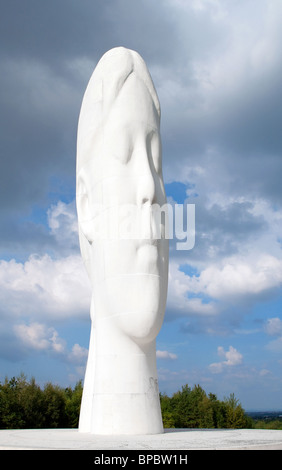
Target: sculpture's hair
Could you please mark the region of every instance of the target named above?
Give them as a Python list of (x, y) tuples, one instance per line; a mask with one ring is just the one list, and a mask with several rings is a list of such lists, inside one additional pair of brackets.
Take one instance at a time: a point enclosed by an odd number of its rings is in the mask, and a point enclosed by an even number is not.
[(95, 139), (99, 137), (102, 125), (105, 121), (113, 103), (117, 98), (128, 78), (132, 74), (136, 74), (145, 85), (151, 96), (158, 117), (160, 120), (160, 106), (159, 101), (152, 79), (145, 63), (141, 56), (135, 51), (121, 47), (117, 47), (110, 50), (104, 54), (98, 63), (90, 79), (83, 98), (79, 119), (77, 142), (77, 171), (84, 166), (88, 153), (84, 150), (95, 144)]

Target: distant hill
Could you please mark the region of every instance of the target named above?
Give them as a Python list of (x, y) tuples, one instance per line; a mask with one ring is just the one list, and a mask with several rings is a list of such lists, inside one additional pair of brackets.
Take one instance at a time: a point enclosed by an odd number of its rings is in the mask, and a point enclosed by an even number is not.
[(255, 420), (271, 420), (269, 421), (276, 420), (282, 420), (282, 410), (277, 410), (279, 411), (246, 411), (245, 413), (250, 417)]

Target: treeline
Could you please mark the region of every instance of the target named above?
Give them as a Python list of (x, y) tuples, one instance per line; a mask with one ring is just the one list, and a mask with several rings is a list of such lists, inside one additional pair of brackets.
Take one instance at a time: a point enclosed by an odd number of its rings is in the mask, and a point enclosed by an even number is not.
[(5, 379), (4, 384), (0, 383), (0, 429), (26, 429), (49, 428), (77, 428), (82, 394), (82, 382), (78, 382), (74, 388), (63, 388), (48, 382), (42, 390), (33, 377), (29, 382), (22, 373), (19, 377), (10, 379)]
[(184, 385), (181, 390), (169, 397), (165, 394), (160, 395), (163, 423), (165, 428), (235, 428), (239, 429), (246, 428), (253, 428), (253, 421), (245, 412), (238, 400), (233, 394), (221, 401), (217, 399), (216, 395), (211, 393), (207, 394), (199, 385), (195, 385), (192, 390), (188, 385)]
[(263, 420), (254, 420), (254, 428), (259, 429), (278, 430), (282, 430), (282, 419), (278, 419), (270, 420), (265, 419)]
[[(21, 374), (19, 377), (10, 379), (6, 378), (4, 382), (0, 384), (0, 429), (64, 428), (77, 428), (83, 387), (81, 381), (76, 384), (74, 388), (69, 387), (65, 388), (48, 383), (42, 388), (36, 384), (34, 377), (28, 381), (25, 375)], [(199, 385), (195, 385), (192, 390), (187, 384), (170, 398), (165, 394), (160, 394), (161, 405), (164, 427), (171, 428), (254, 428), (252, 419), (246, 415), (241, 405), (233, 394), (221, 401), (213, 394), (207, 395)]]

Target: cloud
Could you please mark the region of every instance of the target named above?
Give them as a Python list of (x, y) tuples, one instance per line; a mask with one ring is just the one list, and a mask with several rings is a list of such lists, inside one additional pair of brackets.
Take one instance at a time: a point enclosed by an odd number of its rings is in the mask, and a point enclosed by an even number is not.
[(282, 351), (282, 321), (279, 317), (275, 317), (273, 318), (269, 318), (266, 322), (264, 326), (264, 331), (265, 331), (267, 335), (276, 337), (275, 339), (271, 341), (266, 345), (266, 349), (273, 352), (277, 353), (281, 353)]
[(169, 351), (163, 351), (157, 350), (156, 353), (156, 357), (159, 359), (165, 359), (176, 360), (178, 356), (176, 354), (168, 352)]
[(280, 288), (282, 281), (282, 261), (272, 256), (263, 253), (257, 260), (247, 260), (240, 257), (232, 257), (222, 261), (221, 266), (213, 265), (203, 270), (198, 278), (194, 277), (191, 282), (195, 292), (199, 289), (213, 298), (221, 299), (239, 297), (255, 296), (273, 289)]
[[(248, 256), (238, 255), (215, 260), (214, 262), (206, 260), (206, 267), (197, 262), (190, 265), (182, 264), (172, 259), (170, 266), (169, 287), (168, 291), (167, 312), (169, 319), (180, 316), (185, 317), (196, 316), (198, 322), (204, 321), (207, 327), (213, 331), (216, 323), (221, 324), (223, 315), (228, 322), (228, 315), (232, 313), (233, 323), (235, 313), (238, 321), (249, 311), (250, 307), (279, 293), (282, 282), (282, 260), (273, 256), (261, 253), (259, 255), (256, 251)], [(235, 312), (233, 307), (235, 299), (237, 307)]]
[(71, 352), (69, 353), (68, 354), (68, 360), (72, 363), (80, 365), (81, 364), (85, 365), (88, 355), (88, 350), (85, 348), (80, 346), (79, 344), (75, 343), (72, 348)]
[(0, 244), (1, 246), (0, 257), (11, 259), (12, 258), (26, 260), (31, 254), (42, 255), (48, 254), (52, 257), (61, 257), (80, 253), (77, 222), (76, 205), (74, 199), (67, 203), (63, 202), (59, 199), (44, 210), (36, 208), (29, 215), (20, 217), (9, 214), (2, 219), (2, 229), (0, 233)]
[(28, 355), (34, 354), (34, 352), (53, 355), (59, 360), (77, 367), (85, 367), (88, 354), (88, 350), (76, 343), (73, 345), (71, 350), (68, 350), (66, 341), (62, 338), (60, 338), (59, 334), (54, 327), (49, 327), (45, 324), (36, 322), (32, 322), (29, 324), (22, 323), (13, 325), (13, 330), (17, 343), (17, 347), (21, 354)]
[(47, 195), (50, 190), (50, 180), (53, 175), (70, 182), (75, 170), (75, 145), (78, 109), (81, 98), (78, 86), (73, 83), (68, 78), (60, 76), (59, 71), (51, 71), (47, 64), (19, 59), (15, 61), (8, 59), (3, 62), (3, 72), (0, 79), (0, 100), (3, 114), (5, 118), (1, 127), (1, 139), (4, 158), (0, 180), (1, 210), (3, 214), (13, 211), (27, 212), (31, 204), (45, 204)]
[(54, 251), (61, 256), (72, 253), (80, 253), (78, 233), (78, 225), (75, 200), (74, 200), (68, 204), (58, 200), (57, 204), (53, 204), (47, 211), (48, 225), (50, 229), (50, 234), (52, 238), (52, 246)]
[(46, 327), (46, 325), (35, 322), (29, 325), (23, 324), (18, 324), (14, 325), (13, 329), (17, 337), (21, 342), (23, 346), (27, 347), (29, 349), (39, 351), (51, 351), (60, 354), (65, 351), (65, 341), (59, 338), (57, 331), (51, 327)]
[(20, 315), (35, 318), (58, 320), (64, 318), (87, 318), (90, 302), (90, 285), (82, 263), (81, 256), (77, 255), (71, 255), (65, 258), (58, 259), (54, 260), (48, 255), (41, 256), (31, 255), (27, 261), (23, 263), (17, 262), (15, 260), (5, 261), (0, 261), (0, 294), (2, 301), (1, 311), (7, 312), (15, 318)]
[(226, 359), (220, 362), (209, 364), (209, 368), (212, 373), (221, 373), (226, 368), (232, 367), (241, 364), (243, 360), (243, 357), (241, 353), (234, 348), (235, 347), (230, 346), (228, 351), (225, 351), (223, 347), (219, 346), (217, 351), (219, 356), (224, 358)]
[[(0, 297), (1, 301), (0, 314), (0, 326), (3, 333), (1, 354), (10, 358), (17, 357), (18, 344), (13, 350), (9, 346), (5, 338), (10, 338), (9, 325), (17, 325), (16, 333), (23, 338), (25, 335), (31, 347), (33, 341), (43, 348), (49, 344), (49, 350), (59, 348), (53, 326), (46, 330), (43, 325), (50, 325), (65, 320), (82, 320), (89, 319), (89, 315), (91, 294), (90, 283), (83, 264), (79, 249), (77, 229), (77, 221), (74, 201), (68, 204), (59, 201), (48, 209), (46, 223), (39, 234), (37, 232), (37, 243), (31, 248), (38, 249), (39, 253), (30, 254), (26, 260), (18, 261), (13, 258), (9, 260), (0, 259)], [(28, 238), (23, 237), (22, 244), (22, 255), (25, 243), (27, 252), (29, 247)], [(53, 342), (48, 336), (54, 333)], [(26, 322), (31, 325), (25, 327)]]
[(282, 321), (280, 318), (276, 317), (274, 318), (269, 318), (266, 323), (265, 326), (265, 331), (268, 335), (275, 336), (282, 336)]
[[(176, 252), (174, 239), (170, 244), (170, 274), (166, 321), (179, 320), (184, 323), (179, 329), (188, 333), (226, 334), (236, 327), (236, 333), (245, 314), (259, 302), (275, 297), (281, 290), (282, 271), (281, 258), (281, 175), (281, 73), (282, 5), (276, 0), (248, 0), (241, 2), (210, 0), (165, 0), (161, 2), (122, 0), (94, 1), (51, 0), (47, 2), (26, 1), (24, 9), (21, 0), (15, 0), (2, 7), (0, 35), (1, 74), (0, 81), (2, 170), (0, 176), (1, 245), (0, 278), (0, 341), (1, 357), (18, 360), (23, 352), (40, 351), (71, 361), (79, 367), (87, 353), (78, 343), (68, 349), (55, 328), (61, 320), (89, 318), (90, 287), (79, 253), (74, 196), (75, 178), (76, 129), (82, 97), (91, 73), (102, 54), (112, 47), (120, 45), (136, 49), (147, 62), (161, 101), (164, 179), (166, 183), (182, 182), (186, 202), (196, 203), (196, 244), (192, 252)], [(276, 316), (265, 325), (265, 332), (274, 340), (266, 346), (277, 352), (281, 351), (280, 320)], [(222, 360), (212, 366), (213, 371), (231, 370), (236, 356), (234, 350), (220, 351)], [(158, 355), (171, 359), (169, 351), (160, 351)]]
[[(198, 34), (193, 32), (193, 45), (184, 39), (184, 27), (181, 31), (184, 45), (178, 55), (183, 59), (178, 64), (177, 73), (162, 71), (160, 82), (160, 94), (163, 111), (165, 166), (166, 178), (195, 183), (198, 190), (200, 185), (207, 195), (219, 191), (223, 200), (226, 194), (244, 195), (248, 198), (260, 195), (272, 201), (281, 204), (281, 193), (278, 176), (281, 172), (281, 143), (279, 127), (282, 113), (281, 102), (277, 98), (281, 93), (281, 82), (279, 78), (282, 66), (281, 56), (278, 51), (281, 40), (281, 7), (276, 1), (267, 3), (260, 1), (256, 3), (256, 16), (252, 15), (253, 3), (248, 1), (235, 7), (230, 1), (227, 5), (211, 2), (204, 7), (202, 2), (196, 2), (201, 5), (196, 14), (192, 12), (190, 6), (184, 7), (177, 1), (182, 17), (177, 20), (187, 24), (192, 16), (199, 33), (204, 38), (201, 44)], [(200, 177), (191, 173), (191, 168), (201, 168), (203, 171)], [(205, 28), (199, 28), (200, 22), (204, 23)], [(208, 47), (203, 43), (208, 39)], [(187, 27), (186, 37), (190, 34)]]
[(169, 268), (169, 279), (167, 305), (167, 318), (171, 319), (180, 316), (198, 315), (209, 316), (217, 314), (217, 310), (212, 300), (209, 302), (205, 302), (205, 299), (201, 299), (200, 296), (189, 295), (190, 293), (195, 294), (191, 288), (191, 277), (183, 272), (179, 270), (179, 266), (171, 260)]
[[(228, 317), (232, 312), (232, 322), (239, 322), (250, 309), (258, 303), (279, 295), (282, 283), (282, 262), (280, 237), (281, 229), (282, 211), (274, 207), (268, 202), (259, 198), (248, 202), (245, 198), (224, 197), (220, 194), (214, 193), (212, 197), (200, 198), (192, 200), (196, 205), (196, 240), (195, 247), (192, 251), (184, 252), (177, 252), (172, 241), (170, 256), (170, 276), (168, 302), (168, 313), (170, 318), (179, 315), (190, 316), (198, 314), (198, 322), (200, 327), (201, 319), (199, 315), (205, 315), (205, 322), (209, 324), (210, 331), (216, 331), (215, 325), (217, 321), (219, 332), (224, 317), (228, 323)], [(237, 307), (235, 312), (234, 305), (235, 298)], [(198, 329), (194, 324), (194, 332)]]
[[(0, 82), (0, 99), (3, 119), (1, 123), (1, 136), (3, 159), (0, 180), (1, 208), (3, 212), (20, 211), (27, 211), (31, 204), (44, 205), (50, 189), (52, 177), (56, 176), (74, 191), (74, 184), (77, 122), (82, 99), (87, 83), (96, 64), (105, 51), (120, 44), (136, 49), (150, 61), (162, 60), (167, 61), (174, 56), (174, 49), (171, 39), (177, 40), (177, 29), (172, 20), (169, 6), (159, 6), (145, 0), (134, 6), (131, 1), (90, 2), (83, 0), (78, 4), (64, 0), (56, 1), (52, 0), (48, 7), (29, 0), (30, 7), (23, 9), (20, 1), (16, 0), (12, 5), (8, 4), (3, 8), (0, 38), (0, 52), (2, 67)], [(146, 38), (144, 37), (143, 20), (146, 24)], [(162, 22), (159, 21), (160, 8), (162, 13)], [(167, 30), (171, 31), (168, 39)], [(31, 17), (28, 11), (34, 12)]]
[(220, 188), (224, 197), (228, 190), (237, 194), (253, 195), (259, 193), (274, 200), (280, 200), (281, 148), (280, 127), (282, 108), (279, 99), (281, 88), (280, 74), (282, 64), (280, 51), (281, 33), (281, 6), (273, 0), (256, 2), (256, 15), (253, 15), (253, 1), (238, 4), (200, 1), (186, 2), (167, 0), (157, 5), (147, 0), (134, 4), (129, 0), (103, 2), (83, 0), (78, 4), (64, 0), (49, 2), (47, 6), (32, 2), (32, 18), (19, 0), (5, 6), (1, 31), (2, 72), (1, 77), (3, 120), (1, 141), (6, 155), (1, 185), (3, 208), (27, 210), (28, 205), (44, 201), (50, 188), (50, 177), (56, 174), (62, 179), (70, 179), (69, 183), (74, 190), (76, 125), (82, 96), (91, 73), (97, 61), (106, 50), (120, 44), (137, 49), (149, 64), (162, 104), (162, 116), (165, 177), (167, 181), (182, 180), (198, 184), (209, 194)]

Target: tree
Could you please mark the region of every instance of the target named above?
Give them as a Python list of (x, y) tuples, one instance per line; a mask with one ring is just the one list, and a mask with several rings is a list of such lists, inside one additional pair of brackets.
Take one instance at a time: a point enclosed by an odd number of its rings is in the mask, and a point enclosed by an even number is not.
[(22, 374), (18, 377), (9, 379), (5, 378), (4, 384), (0, 384), (0, 428), (4, 429), (43, 428), (74, 427), (78, 426), (79, 413), (82, 394), (82, 385), (81, 381), (77, 383), (73, 390), (69, 387), (65, 389), (51, 383), (47, 383), (43, 390), (37, 385), (34, 378), (27, 382), (26, 375)]
[(190, 398), (191, 393), (191, 389), (187, 384), (184, 386), (182, 386), (182, 390), (175, 393), (172, 397), (172, 406), (173, 412), (175, 419), (175, 426), (178, 428), (187, 428), (191, 427), (191, 416), (193, 412), (192, 406)]
[(18, 393), (17, 400), (21, 410), (22, 416), (22, 427), (27, 428), (40, 428), (44, 427), (45, 423), (44, 408), (44, 393), (36, 383), (34, 378), (28, 383), (24, 376), (23, 380), (18, 382)]
[(64, 390), (58, 386), (51, 383), (47, 383), (44, 388), (44, 405), (45, 427), (50, 428), (56, 428), (65, 427), (67, 423), (66, 422), (65, 405), (66, 407)]
[(162, 416), (163, 424), (164, 428), (175, 428), (175, 419), (172, 407), (171, 400), (166, 394), (160, 394), (160, 400)]
[(250, 427), (250, 420), (246, 416), (244, 411), (239, 401), (235, 396), (232, 392), (229, 397), (225, 397), (224, 401), (226, 408), (226, 428), (234, 428), (239, 429), (243, 428)]
[(65, 394), (66, 404), (65, 408), (67, 424), (67, 427), (76, 428), (78, 427), (80, 408), (83, 390), (82, 381), (78, 381), (73, 391), (71, 387), (65, 388)]
[(192, 390), (187, 384), (181, 388), (183, 389), (172, 396), (172, 410), (175, 421), (175, 426), (182, 428), (210, 428), (214, 427), (213, 416), (213, 410), (210, 401), (205, 392), (200, 385), (195, 385)]
[(23, 428), (25, 425), (24, 413), (20, 399), (19, 399), (21, 391), (23, 388), (26, 381), (25, 377), (22, 373), (21, 375), (17, 380), (14, 376), (10, 380), (6, 377), (3, 385), (1, 385), (0, 402), (0, 422), (1, 428), (10, 429), (19, 428)]
[(208, 397), (206, 395), (198, 402), (199, 418), (199, 427), (202, 428), (213, 428), (215, 427), (213, 417), (213, 411), (211, 403)]
[(213, 427), (216, 428), (226, 428), (226, 407), (224, 403), (222, 401), (218, 400), (216, 395), (211, 393), (208, 396), (212, 412), (213, 422)]

